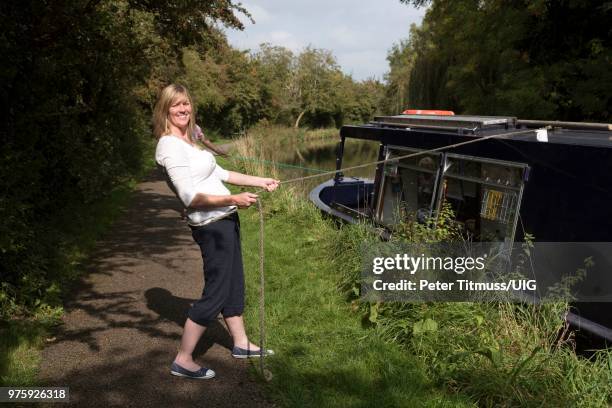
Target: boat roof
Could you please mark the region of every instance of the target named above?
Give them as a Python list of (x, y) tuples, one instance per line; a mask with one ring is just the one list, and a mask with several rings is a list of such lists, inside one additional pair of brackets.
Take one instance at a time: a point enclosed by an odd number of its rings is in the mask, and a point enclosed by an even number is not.
[[(563, 144), (595, 147), (612, 148), (612, 125), (599, 123), (588, 123), (520, 120), (515, 117), (503, 116), (491, 116), (457, 115), (452, 116), (438, 115), (403, 115), (379, 116), (367, 124), (355, 126), (343, 126), (340, 133), (342, 137), (372, 140), (382, 140), (388, 131), (415, 132), (421, 133), (446, 134), (473, 137), (481, 137), (499, 134), (513, 133), (532, 129), (532, 133), (513, 134), (503, 139), (530, 142), (541, 142), (545, 141), (552, 144)], [(544, 140), (542, 133), (538, 139), (535, 130), (547, 128)]]

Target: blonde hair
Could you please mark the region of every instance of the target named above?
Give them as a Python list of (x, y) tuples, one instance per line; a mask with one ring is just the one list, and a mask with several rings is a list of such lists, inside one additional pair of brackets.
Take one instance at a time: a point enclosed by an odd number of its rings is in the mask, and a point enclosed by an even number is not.
[(183, 96), (187, 98), (191, 106), (191, 113), (188, 128), (188, 132), (190, 139), (192, 136), (194, 131), (195, 123), (194, 119), (195, 115), (195, 107), (191, 97), (186, 87), (178, 84), (170, 84), (161, 91), (153, 111), (153, 129), (155, 137), (159, 139), (162, 136), (170, 133), (168, 122), (168, 118), (169, 110), (173, 103), (178, 97)]

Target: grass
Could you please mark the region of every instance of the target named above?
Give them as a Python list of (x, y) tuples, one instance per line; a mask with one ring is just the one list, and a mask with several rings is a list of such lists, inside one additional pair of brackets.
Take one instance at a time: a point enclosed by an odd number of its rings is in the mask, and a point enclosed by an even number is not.
[(246, 136), (236, 140), (236, 148), (237, 154), (244, 157), (248, 157), (285, 162), (290, 161), (296, 156), (300, 157), (301, 154), (300, 149), (306, 147), (310, 149), (337, 143), (339, 140), (338, 135), (340, 130), (333, 128), (328, 128), (312, 130), (298, 129), (276, 126), (258, 126), (249, 131)]
[[(266, 387), (268, 394), (283, 406), (298, 407), (360, 407), (405, 406), (465, 407), (474, 405), (468, 398), (437, 387), (427, 376), (425, 364), (396, 344), (387, 342), (371, 330), (363, 329), (361, 315), (351, 312), (351, 306), (339, 290), (338, 285), (342, 273), (330, 259), (328, 242), (336, 238), (340, 232), (307, 203), (293, 199), (289, 190), (264, 197), (266, 266), (266, 328), (267, 344), (276, 351), (277, 355), (266, 360), (267, 367), (273, 375)], [(258, 333), (258, 290), (259, 274), (258, 241), (259, 225), (257, 209), (242, 212), (243, 249), (247, 274), (247, 309), (246, 320), (251, 333)]]
[[(571, 347), (571, 338), (556, 338), (563, 327), (563, 304), (536, 306), (504, 304), (448, 303), (414, 304), (361, 304), (347, 296), (354, 291), (350, 284), (355, 267), (360, 268), (358, 247), (365, 237), (363, 230), (350, 226), (339, 229), (324, 220), (312, 206), (284, 191), (264, 196), (265, 223), (266, 319), (267, 344), (277, 351), (277, 355), (265, 361), (273, 377), (265, 386), (269, 393), (282, 406), (298, 407), (441, 406), (526, 407), (608, 407), (611, 401), (612, 353), (601, 350), (591, 361), (576, 355)], [(247, 275), (248, 302), (247, 323), (251, 333), (258, 333), (258, 217), (256, 209), (242, 212), (243, 245)], [(436, 323), (434, 329), (416, 331), (414, 327), (428, 319)], [(377, 308), (376, 317), (371, 314), (373, 308)]]
[(37, 370), (40, 360), (39, 350), (43, 343), (43, 338), (46, 331), (45, 325), (35, 321), (11, 321), (13, 322), (3, 323), (0, 327), (0, 386), (34, 386), (37, 384), (36, 379)]
[[(358, 301), (361, 268), (360, 245), (373, 237), (363, 227), (346, 226), (339, 230), (325, 222), (309, 203), (297, 198), (291, 190), (263, 196), (266, 217), (267, 337), (269, 346), (280, 353), (266, 361), (273, 377), (266, 385), (268, 392), (283, 406), (343, 406), (356, 407), (379, 406), (584, 407), (609, 407), (612, 403), (612, 351), (603, 349), (588, 360), (574, 353), (572, 337), (562, 318), (567, 305), (560, 303), (535, 306), (500, 303), (429, 303), (425, 304), (387, 303), (367, 304)], [(247, 322), (251, 333), (257, 332), (258, 226), (256, 210), (243, 211), (243, 244), (247, 274), (248, 302)], [(237, 147), (254, 156), (258, 148), (255, 137)], [(265, 166), (249, 163), (242, 169), (253, 174), (265, 174)]]
[[(572, 333), (563, 318), (568, 306), (565, 302), (547, 303), (538, 305), (503, 303), (463, 303), (435, 302), (415, 304), (416, 303), (358, 303), (358, 308), (382, 338), (401, 347), (422, 362), (427, 362), (427, 376), (442, 388), (468, 396), (480, 406), (511, 407), (607, 407), (612, 401), (612, 350), (600, 350), (590, 361), (575, 353)], [(349, 228), (334, 245), (337, 263), (346, 266), (342, 285), (350, 292), (358, 294), (362, 264), (358, 247), (367, 237), (362, 225)], [(414, 230), (414, 236), (394, 239), (411, 239), (417, 242), (432, 240), (432, 234), (445, 239), (453, 239), (453, 213), (442, 211), (436, 230), (421, 226)]]

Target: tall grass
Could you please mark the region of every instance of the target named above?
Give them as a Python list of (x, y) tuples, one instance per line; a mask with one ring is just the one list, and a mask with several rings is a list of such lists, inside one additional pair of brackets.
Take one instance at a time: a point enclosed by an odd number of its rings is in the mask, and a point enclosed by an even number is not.
[[(391, 372), (380, 371), (381, 359), (387, 359), (398, 365), (412, 365), (426, 383), (417, 381), (417, 388), (430, 384), (435, 387), (436, 403), (423, 399), (410, 404), (400, 397), (379, 402), (378, 406), (446, 405), (449, 395), (462, 396), (482, 407), (607, 407), (612, 403), (612, 353), (603, 349), (587, 360), (574, 352), (571, 332), (563, 319), (568, 304), (561, 302), (538, 305), (499, 303), (364, 303), (359, 300), (361, 283), (362, 245), (377, 239), (367, 225), (346, 225), (339, 229), (321, 219), (320, 214), (289, 190), (264, 201), (268, 219), (266, 234), (273, 235), (268, 245), (286, 254), (278, 264), (270, 268), (283, 270), (272, 278), (271, 304), (276, 305), (270, 312), (272, 324), (279, 326), (274, 334), (278, 341), (300, 345), (280, 344), (281, 350), (292, 356), (271, 361), (273, 371), (283, 376), (270, 384), (272, 393), (288, 405), (297, 406), (335, 403), (348, 406), (375, 406), (380, 394), (374, 393), (368, 384), (366, 394), (345, 383), (344, 369), (355, 369), (351, 362), (359, 361), (360, 373), (369, 369), (379, 382), (390, 387), (400, 396), (407, 396), (415, 391), (408, 383), (391, 385), (380, 377), (392, 376)], [(453, 234), (450, 219), (444, 231), (410, 227), (404, 230), (403, 239), (447, 239)], [(239, 154), (263, 156), (260, 142), (255, 135), (239, 142)], [(333, 368), (308, 353), (317, 353), (337, 366), (333, 367), (340, 379), (324, 376), (325, 381), (317, 381), (316, 375), (325, 368)], [(361, 348), (351, 346), (360, 343), (369, 345), (378, 344), (378, 353), (368, 353)], [(313, 394), (328, 393), (331, 386), (339, 388), (329, 399), (316, 399)], [(348, 347), (349, 354), (330, 346), (326, 342), (338, 342), (339, 348)], [(294, 284), (291, 275), (307, 276), (303, 282)], [(327, 324), (330, 308), (334, 310), (333, 324)], [(319, 281), (333, 282), (333, 292)], [(254, 173), (269, 169), (249, 167)], [(298, 329), (290, 322), (295, 319), (301, 322)], [(383, 348), (372, 336), (389, 345)], [(340, 341), (343, 332), (351, 342)], [(329, 358), (340, 355), (348, 360)], [(290, 301), (283, 300), (283, 296), (292, 296)], [(362, 355), (349, 355), (353, 352), (366, 353)], [(336, 301), (343, 298), (344, 307)], [(298, 381), (307, 381), (302, 388)], [(311, 304), (322, 308), (315, 311)], [(405, 351), (399, 358), (398, 349)]]
[(295, 150), (306, 144), (311, 148), (320, 145), (335, 143), (338, 141), (338, 130), (333, 128), (310, 130), (292, 128), (276, 126), (259, 126), (252, 129), (242, 137), (235, 140), (236, 149), (239, 154), (250, 157), (269, 160), (275, 159), (283, 161), (289, 157), (293, 157)]
[(288, 162), (292, 161), (295, 156), (299, 158), (301, 154), (300, 150), (305, 146), (312, 148), (338, 143), (338, 129), (327, 129), (306, 130), (275, 126), (258, 126), (249, 131), (248, 133), (234, 142), (236, 156), (252, 158), (261, 161), (271, 161)]
[[(327, 149), (338, 142), (338, 129), (326, 129), (308, 130), (274, 126), (258, 126), (250, 131), (244, 136), (235, 141), (232, 156), (232, 167), (240, 169), (249, 174), (263, 175), (287, 179), (302, 177), (334, 168), (320, 168), (320, 164), (315, 164), (312, 169), (305, 156), (308, 150), (318, 148)], [(319, 181), (315, 180), (311, 182), (298, 184), (294, 190), (296, 194), (303, 195)]]
[[(601, 350), (589, 361), (574, 352), (571, 332), (563, 318), (569, 306), (562, 302), (541, 304), (483, 303), (361, 303), (358, 299), (361, 277), (362, 260), (358, 247), (367, 232), (366, 226), (349, 226), (332, 244), (331, 253), (341, 254), (333, 258), (337, 269), (343, 270), (342, 287), (366, 322), (386, 341), (400, 345), (425, 364), (431, 378), (441, 387), (470, 396), (481, 406), (521, 407), (525, 406), (568, 407), (605, 407), (612, 402), (612, 351)], [(427, 239), (437, 235), (449, 238), (447, 234), (423, 230), (411, 236), (412, 240)]]

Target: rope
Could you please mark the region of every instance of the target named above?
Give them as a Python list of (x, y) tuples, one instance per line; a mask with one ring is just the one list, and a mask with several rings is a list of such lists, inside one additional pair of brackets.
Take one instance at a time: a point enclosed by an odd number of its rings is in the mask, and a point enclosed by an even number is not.
[(260, 363), (260, 371), (264, 379), (268, 381), (271, 379), (271, 373), (265, 369), (265, 337), (266, 339), (265, 330), (265, 283), (264, 260), (264, 220), (262, 204), (260, 199), (258, 198), (256, 202), (259, 215), (259, 271), (260, 277), (259, 300), (259, 318), (260, 340), (260, 348), (261, 352)]
[(326, 170), (312, 168), (291, 164), (274, 161), (267, 160), (249, 157), (236, 156), (232, 155), (231, 158), (239, 160), (252, 161), (267, 164), (278, 167), (291, 168), (307, 171), (314, 172), (323, 173), (328, 171)]

